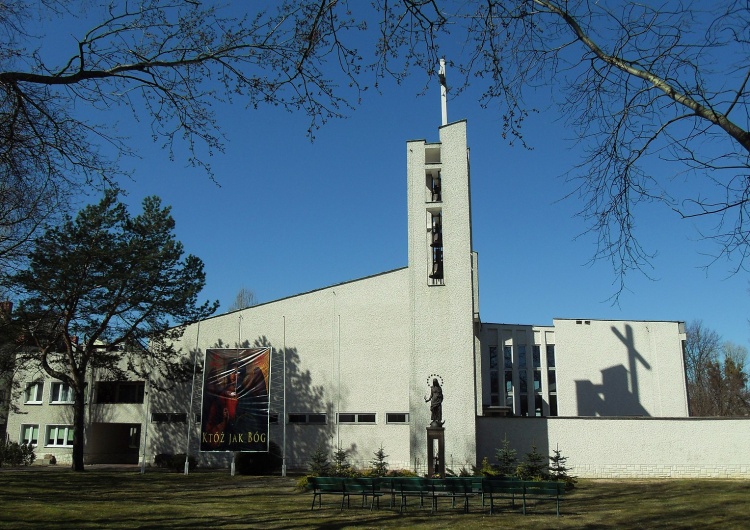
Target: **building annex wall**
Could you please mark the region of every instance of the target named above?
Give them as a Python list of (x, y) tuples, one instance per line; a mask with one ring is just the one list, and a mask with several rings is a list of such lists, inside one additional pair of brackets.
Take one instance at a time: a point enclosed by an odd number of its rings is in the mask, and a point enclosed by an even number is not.
[[(207, 319), (188, 327), (178, 346), (186, 356), (197, 352), (201, 361), (207, 348), (268, 346), (272, 347), (271, 414), (278, 417), (278, 423), (271, 424), (270, 435), (272, 441), (282, 446), (283, 421), (287, 421), (286, 430), (288, 467), (294, 468), (306, 467), (313, 451), (321, 444), (331, 450), (340, 447), (348, 451), (351, 460), (368, 462), (376, 450), (383, 446), (394, 466), (409, 466), (409, 392), (408, 388), (410, 329), (407, 268), (329, 287)], [(297, 419), (306, 414), (325, 414), (325, 423), (289, 422), (290, 413)], [(286, 417), (283, 409), (284, 359), (286, 357)], [(348, 421), (354, 413), (354, 422), (338, 422), (338, 413), (345, 413)], [(190, 446), (198, 448), (198, 425), (192, 430), (195, 440)], [(162, 442), (162, 447), (151, 446), (150, 453), (166, 452)], [(404, 420), (387, 423), (387, 418)], [(200, 392), (200, 385), (196, 385), (196, 398)], [(162, 438), (155, 431), (153, 440)]]
[(480, 458), (487, 457), (490, 463), (496, 462), (495, 453), (506, 437), (520, 461), (534, 444), (542, 455), (551, 455), (556, 448), (566, 457), (570, 475), (586, 478), (747, 478), (750, 474), (750, 418), (622, 418), (602, 417), (574, 418), (531, 418), (508, 417), (504, 418), (479, 418), (478, 450)]
[(629, 321), (562, 319), (553, 319), (556, 339), (559, 416), (625, 416), (688, 417), (687, 386), (682, 343), (685, 339), (684, 323), (679, 322), (655, 321)]

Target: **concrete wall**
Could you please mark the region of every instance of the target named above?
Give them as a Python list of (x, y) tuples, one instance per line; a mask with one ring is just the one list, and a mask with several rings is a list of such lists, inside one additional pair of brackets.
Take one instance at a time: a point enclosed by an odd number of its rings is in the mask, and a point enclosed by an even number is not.
[(684, 325), (678, 322), (629, 321), (554, 319), (557, 359), (559, 416), (621, 416), (688, 417), (686, 379), (681, 341), (685, 339)]
[[(440, 127), (440, 143), (429, 144), (422, 140), (407, 142), (409, 245), (409, 264), (411, 299), (412, 346), (409, 384), (412, 421), (411, 454), (423, 461), (427, 453), (426, 427), (430, 424), (430, 410), (424, 399), (429, 395), (431, 382), (436, 376), (441, 382), (444, 396), (443, 413), (447, 465), (451, 465), (449, 455), (453, 455), (454, 465), (470, 465), (476, 461), (475, 428), (476, 407), (474, 323), (474, 267), (471, 243), (471, 231), (469, 183), (469, 165), (465, 120)], [(430, 215), (439, 211), (442, 216), (444, 283), (435, 286), (429, 279), (431, 260), (431, 235), (427, 228)], [(440, 170), (442, 185), (442, 199), (436, 202), (425, 192), (426, 172)]]
[(478, 418), (478, 451), (480, 458), (487, 456), (491, 462), (495, 462), (495, 453), (506, 435), (520, 460), (535, 443), (540, 453), (550, 455), (557, 447), (566, 458), (571, 475), (590, 478), (701, 478), (705, 477), (750, 479), (750, 418), (523, 418)]
[[(352, 460), (368, 461), (382, 444), (394, 465), (409, 466), (408, 425), (386, 424), (386, 413), (409, 413), (409, 392), (408, 388), (410, 329), (407, 268), (331, 287), (215, 317), (188, 327), (179, 345), (184, 353), (197, 352), (201, 361), (206, 349), (215, 347), (268, 346), (272, 347), (271, 414), (279, 414), (279, 424), (271, 426), (270, 439), (281, 447), (284, 416), (283, 403), (283, 371), (286, 358), (286, 413), (326, 413), (327, 425), (306, 425), (288, 424), (286, 429), (288, 465), (293, 468), (306, 466), (312, 453), (321, 443), (331, 449), (341, 447), (348, 450)], [(376, 413), (376, 424), (340, 425), (335, 421), (337, 413)], [(189, 403), (185, 396), (172, 399), (173, 390), (158, 396), (162, 408), (186, 408)], [(165, 450), (170, 437), (162, 435), (157, 425), (153, 430), (150, 454)], [(192, 447), (197, 448), (198, 431), (196, 426)], [(199, 383), (195, 394), (201, 395)], [(179, 444), (184, 447), (184, 433)]]

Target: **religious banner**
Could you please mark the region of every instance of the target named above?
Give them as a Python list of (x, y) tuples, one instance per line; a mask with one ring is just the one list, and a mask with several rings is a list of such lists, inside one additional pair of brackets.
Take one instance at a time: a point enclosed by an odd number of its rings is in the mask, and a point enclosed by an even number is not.
[(206, 349), (204, 372), (200, 451), (242, 451), (255, 452), (268, 451), (269, 443), (268, 434), (269, 414), (270, 347), (258, 348), (232, 349)]

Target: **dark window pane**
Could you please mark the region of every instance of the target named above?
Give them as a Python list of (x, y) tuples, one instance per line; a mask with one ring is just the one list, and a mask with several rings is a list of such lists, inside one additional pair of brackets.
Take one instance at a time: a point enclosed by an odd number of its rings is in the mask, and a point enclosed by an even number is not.
[(533, 376), (534, 376), (534, 380), (533, 384), (535, 393), (536, 392), (540, 392), (542, 387), (541, 376), (541, 371), (537, 370), (535, 370)]
[(540, 417), (538, 416), (543, 416), (543, 405), (542, 396), (540, 395), (535, 395), (535, 416)]
[(527, 366), (526, 351), (526, 345), (518, 345), (517, 350), (519, 366), (520, 369), (525, 370)]
[(504, 349), (504, 366), (507, 370), (508, 369), (512, 368), (512, 347), (510, 346), (505, 346)]
[(555, 367), (555, 345), (551, 344), (548, 344), (546, 349), (547, 351), (547, 363), (548, 367)]
[(556, 392), (556, 371), (554, 370), (549, 370), (548, 373), (548, 381), (549, 391), (552, 392)]
[(541, 361), (540, 357), (541, 355), (540, 350), (540, 346), (538, 345), (534, 345), (533, 348), (532, 358), (533, 366), (534, 368), (538, 368), (541, 367)]
[(557, 396), (553, 394), (549, 397), (550, 412), (550, 416), (556, 416), (558, 415), (557, 404)]
[(326, 422), (326, 415), (324, 414), (309, 414), (308, 417), (308, 422), (310, 423), (321, 424), (325, 424)]
[(358, 422), (363, 423), (375, 423), (376, 421), (376, 416), (373, 412), (372, 414), (368, 413), (366, 414), (359, 414), (358, 417)]
[(495, 371), (490, 373), (490, 390), (492, 394), (496, 394), (499, 393), (499, 386), (500, 388), (499, 380), (499, 376), (498, 372)]
[(489, 351), (490, 370), (491, 369), (497, 369), (498, 367), (498, 362), (497, 347), (493, 346), (490, 346)]

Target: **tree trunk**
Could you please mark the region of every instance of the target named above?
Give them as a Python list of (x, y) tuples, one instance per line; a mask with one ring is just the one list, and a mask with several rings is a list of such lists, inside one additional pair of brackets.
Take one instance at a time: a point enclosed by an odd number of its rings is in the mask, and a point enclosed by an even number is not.
[(74, 437), (73, 435), (72, 471), (84, 471), (84, 457), (85, 435), (85, 392), (82, 384), (80, 389), (76, 389), (75, 394), (73, 425)]

